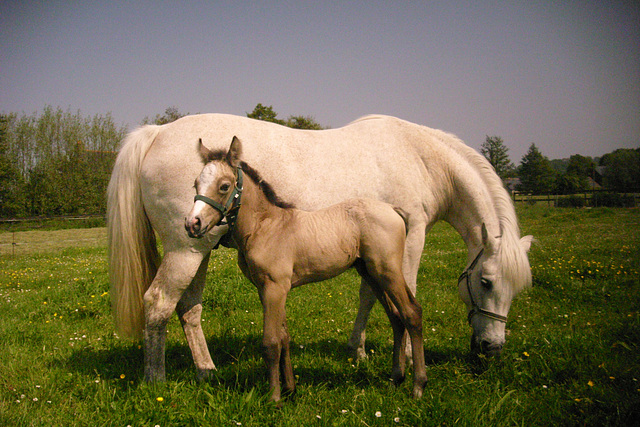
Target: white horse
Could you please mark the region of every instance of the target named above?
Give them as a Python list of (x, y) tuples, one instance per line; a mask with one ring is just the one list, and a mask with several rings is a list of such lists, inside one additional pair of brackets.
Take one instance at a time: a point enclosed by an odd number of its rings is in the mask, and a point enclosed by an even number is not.
[[(189, 116), (164, 126), (145, 126), (129, 134), (120, 150), (108, 189), (108, 229), (112, 299), (116, 324), (123, 334), (136, 337), (145, 334), (145, 377), (147, 381), (164, 380), (166, 324), (175, 310), (182, 324), (200, 377), (207, 377), (214, 368), (200, 323), (202, 294), (210, 251), (227, 230), (225, 225), (211, 231), (202, 239), (190, 239), (182, 226), (195, 197), (194, 182), (202, 168), (198, 145), (199, 138), (206, 142), (210, 150), (225, 150), (234, 134), (244, 141), (244, 160), (258, 169), (280, 198), (304, 210), (317, 210), (350, 198), (363, 197), (378, 199), (401, 209), (407, 225), (407, 235), (402, 269), (407, 284), (415, 294), (417, 274), (426, 234), (437, 220), (446, 220), (457, 230), (467, 245), (469, 266), (458, 281), (459, 293), (469, 310), (469, 322), (473, 330), (472, 349), (498, 356), (505, 342), (505, 322), (513, 297), (532, 282), (527, 254), (531, 241), (530, 235), (521, 239), (514, 207), (501, 181), (485, 158), (450, 134), (386, 116), (367, 116), (342, 128), (319, 131), (296, 130), (269, 123), (236, 116), (211, 114)], [(364, 356), (365, 324), (376, 298), (368, 285), (360, 287), (360, 306), (349, 344)], [(164, 257), (160, 262), (155, 241), (156, 232), (164, 243)]]

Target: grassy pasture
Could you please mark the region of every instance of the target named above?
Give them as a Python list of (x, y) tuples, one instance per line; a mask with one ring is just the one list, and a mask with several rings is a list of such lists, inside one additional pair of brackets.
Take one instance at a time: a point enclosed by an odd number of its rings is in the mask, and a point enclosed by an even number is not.
[(292, 292), (287, 305), (294, 369), (298, 379), (298, 393), (279, 410), (267, 401), (266, 371), (260, 354), (261, 308), (255, 291), (236, 268), (234, 251), (220, 250), (213, 254), (204, 303), (204, 329), (218, 372), (209, 383), (196, 383), (191, 356), (176, 318), (168, 326), (167, 383), (152, 385), (142, 383), (143, 355), (140, 343), (127, 342), (114, 334), (110, 313), (104, 229), (0, 233), (0, 425), (36, 426), (103, 425), (113, 426), (234, 425), (330, 425), (632, 425), (640, 416), (640, 210), (611, 209), (569, 210), (534, 206), (518, 207), (524, 234), (532, 234), (538, 239), (530, 255), (535, 285), (516, 298), (509, 316), (509, 336), (501, 361), (476, 360), (468, 355), (470, 331), (466, 323), (466, 312), (457, 295), (456, 281), (465, 264), (465, 249), (459, 236), (447, 224), (438, 224), (428, 236), (419, 277), (418, 297), (423, 307), (426, 357), (429, 379), (423, 400), (411, 400), (411, 376), (397, 389), (390, 384), (391, 332), (382, 309), (377, 305), (368, 327), (368, 360), (355, 362), (345, 346), (357, 310), (358, 278), (353, 272), (323, 283), (305, 286)]

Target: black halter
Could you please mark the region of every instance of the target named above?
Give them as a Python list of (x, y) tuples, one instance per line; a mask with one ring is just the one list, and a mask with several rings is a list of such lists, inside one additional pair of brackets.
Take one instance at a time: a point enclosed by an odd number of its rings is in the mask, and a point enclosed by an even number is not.
[(468, 314), (468, 321), (470, 324), (474, 315), (479, 314), (489, 318), (495, 320), (505, 323), (507, 322), (507, 317), (480, 308), (478, 304), (474, 300), (470, 282), (470, 277), (479, 260), (483, 253), (484, 249), (483, 247), (466, 270), (459, 276), (458, 284), (466, 278), (466, 284), (471, 304), (471, 309)]
[(220, 244), (226, 247), (228, 247), (234, 226), (236, 222), (241, 205), (241, 199), (243, 188), (243, 174), (241, 166), (238, 166), (235, 186), (228, 199), (225, 205), (215, 201), (203, 195), (195, 195), (194, 202), (199, 200), (202, 201), (220, 212), (222, 216), (220, 220), (216, 225), (228, 225), (228, 229), (227, 234), (223, 235), (214, 249), (217, 249)]

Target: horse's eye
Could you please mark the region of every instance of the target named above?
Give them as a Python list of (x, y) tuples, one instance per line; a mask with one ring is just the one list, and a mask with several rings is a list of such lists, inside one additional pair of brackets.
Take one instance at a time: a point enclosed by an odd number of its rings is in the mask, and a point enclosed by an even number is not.
[(230, 184), (226, 183), (225, 183), (220, 186), (220, 192), (224, 193), (228, 192), (230, 188)]
[(481, 285), (487, 290), (491, 290), (493, 285), (492, 281), (488, 279), (485, 278), (481, 278)]

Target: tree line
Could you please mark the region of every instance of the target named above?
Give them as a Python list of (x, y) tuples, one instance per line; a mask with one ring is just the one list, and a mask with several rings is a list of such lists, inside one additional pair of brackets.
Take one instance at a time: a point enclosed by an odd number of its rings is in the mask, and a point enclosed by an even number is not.
[[(104, 215), (106, 210), (106, 191), (118, 147), (127, 132), (126, 127), (117, 125), (110, 114), (85, 117), (79, 112), (65, 111), (58, 107), (46, 106), (42, 112), (30, 114), (0, 113), (0, 218), (19, 218), (45, 216), (86, 215)], [(292, 116), (281, 121), (271, 106), (258, 105), (247, 116), (301, 129), (323, 129), (311, 116)], [(185, 116), (177, 108), (171, 107), (152, 118), (146, 117), (142, 124), (166, 124)]]
[[(119, 144), (127, 132), (126, 126), (117, 126), (110, 114), (85, 117), (79, 111), (74, 112), (48, 106), (40, 113), (18, 115), (14, 113), (0, 114), (0, 218), (11, 218), (65, 215), (103, 215), (106, 209), (105, 194)], [(517, 190), (532, 194), (568, 194), (590, 189), (596, 181), (605, 188), (622, 192), (640, 190), (640, 150), (620, 149), (596, 159), (575, 154), (565, 161), (549, 161), (533, 143), (516, 168), (510, 160), (502, 138), (488, 135), (481, 148), (481, 152), (489, 161), (506, 184)], [(247, 117), (271, 122), (295, 128), (317, 130), (326, 129), (311, 116), (293, 115), (281, 120), (273, 108), (259, 103), (252, 111), (246, 113)], [(177, 108), (171, 107), (151, 118), (146, 117), (141, 124), (166, 124), (185, 116)]]
[(634, 149), (618, 149), (599, 158), (593, 158), (576, 154), (561, 160), (550, 160), (542, 154), (536, 144), (531, 144), (528, 150), (517, 167), (509, 160), (508, 151), (501, 137), (496, 136), (487, 136), (481, 147), (481, 152), (492, 165), (498, 174), (511, 189), (532, 195), (560, 195), (573, 194), (596, 189), (604, 189), (620, 193), (635, 192), (640, 192), (640, 148)]
[(44, 216), (102, 214), (105, 210), (105, 191), (110, 175), (118, 143), (125, 136), (126, 128), (117, 126), (110, 114), (85, 117), (79, 112), (72, 112), (48, 106), (40, 113), (18, 115), (14, 113), (0, 115), (0, 218)]

